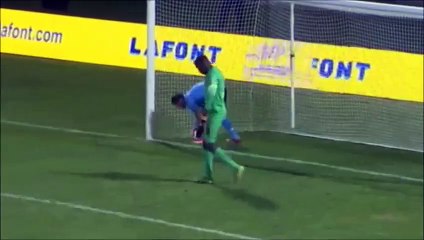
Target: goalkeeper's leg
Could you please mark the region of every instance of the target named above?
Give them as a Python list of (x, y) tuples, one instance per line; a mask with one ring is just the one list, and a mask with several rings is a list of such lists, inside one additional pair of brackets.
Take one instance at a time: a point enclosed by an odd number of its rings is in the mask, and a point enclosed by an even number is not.
[(221, 126), (222, 122), (225, 117), (225, 114), (216, 114), (214, 115), (210, 115), (206, 126), (206, 132), (203, 143), (204, 154), (205, 174), (205, 178), (210, 177), (212, 180), (212, 165), (214, 156), (218, 157), (225, 165), (231, 169), (235, 176), (235, 180), (238, 180), (243, 175), (244, 167), (238, 164), (232, 160), (230, 156), (226, 154), (224, 150), (220, 148), (215, 145), (217, 140), (219, 130)]

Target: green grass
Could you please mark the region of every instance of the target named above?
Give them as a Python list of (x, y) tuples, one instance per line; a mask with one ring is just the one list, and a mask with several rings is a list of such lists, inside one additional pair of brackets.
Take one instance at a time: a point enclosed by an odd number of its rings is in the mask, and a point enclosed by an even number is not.
[[(263, 238), (286, 238), (389, 239), (423, 239), (423, 184), (292, 163), (278, 162), (256, 158), (234, 158), (250, 167), (242, 183), (237, 186), (231, 185), (229, 172), (219, 163), (216, 167), (216, 186), (196, 185), (189, 181), (201, 173), (200, 151), (134, 140), (144, 135), (144, 72), (138, 70), (2, 55), (1, 60), (1, 119), (59, 127), (118, 134), (129, 138), (115, 138), (101, 137), (1, 124), (1, 191), (44, 199), (51, 199), (206, 228)], [(183, 238), (224, 238), (228, 237), (123, 218), (64, 207), (1, 197), (1, 238), (8, 238)], [(418, 178), (423, 178), (423, 165), (422, 154), (278, 134), (256, 133), (242, 133), (246, 147), (241, 151), (402, 175)]]

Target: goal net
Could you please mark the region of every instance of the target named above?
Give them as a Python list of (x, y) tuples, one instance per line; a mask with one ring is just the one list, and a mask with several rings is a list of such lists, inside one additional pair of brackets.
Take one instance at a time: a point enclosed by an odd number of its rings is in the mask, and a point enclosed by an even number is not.
[[(317, 5), (300, 5), (296, 3), (292, 12), (290, 3), (286, 1), (252, 0), (219, 0), (209, 1), (187, 0), (156, 0), (156, 25), (178, 28), (191, 29), (244, 36), (247, 40), (242, 43), (253, 49), (258, 48), (258, 38), (280, 39), (272, 49), (258, 54), (269, 54), (280, 49), (285, 68), (269, 69), (265, 67), (244, 74), (241, 82), (227, 78), (229, 117), (238, 131), (270, 131), (290, 133), (323, 138), (371, 144), (421, 151), (423, 150), (423, 102), (404, 101), (351, 94), (343, 94), (298, 87), (310, 81), (311, 76), (302, 72), (298, 72), (295, 65), (293, 71), (287, 71), (290, 67), (290, 40), (294, 37), (294, 58), (299, 57), (295, 54), (302, 46), (302, 42), (395, 51), (418, 54), (423, 54), (423, 18), (399, 14), (395, 16), (381, 14), (374, 11), (352, 11), (352, 8), (336, 8)], [(187, 141), (190, 137), (190, 130), (193, 126), (193, 116), (186, 111), (178, 110), (171, 105), (170, 99), (173, 94), (187, 91), (193, 84), (203, 80), (198, 76), (155, 71), (155, 111), (150, 126), (155, 139), (178, 141)], [(282, 81), (281, 85), (277, 86), (255, 81), (256, 78), (264, 78), (263, 74), (272, 81)], [(295, 62), (309, 62), (311, 59), (299, 59)], [(182, 40), (190, 41), (190, 36), (181, 36)], [(244, 59), (239, 59), (240, 64), (245, 64)], [(224, 49), (228, 51), (237, 51), (237, 49)], [(294, 96), (290, 93), (294, 87)], [(250, 66), (243, 66), (245, 71)], [(294, 24), (292, 29), (291, 23), (292, 19)], [(294, 86), (290, 81), (292, 77)]]
[[(422, 102), (399, 101), (380, 98), (351, 95), (332, 94), (316, 91), (296, 89), (296, 131), (302, 134), (367, 143), (423, 151), (423, 106)], [(387, 50), (418, 54), (423, 54), (423, 23), (422, 14), (420, 18), (410, 17), (405, 14), (399, 13), (395, 16), (386, 14), (392, 14), (390, 10), (369, 12), (360, 10), (356, 11), (344, 9), (328, 9), (315, 6), (295, 5), (295, 39), (302, 41), (372, 49)], [(417, 74), (422, 73), (422, 64), (419, 69), (414, 69), (409, 66), (410, 62), (405, 62), (404, 71), (397, 73), (399, 78), (405, 76), (405, 71), (413, 71)], [(307, 81), (309, 76), (303, 76), (295, 71), (295, 78), (297, 82)], [(407, 84), (412, 79), (404, 79), (402, 83)], [(383, 67), (388, 69), (394, 67), (388, 64)]]

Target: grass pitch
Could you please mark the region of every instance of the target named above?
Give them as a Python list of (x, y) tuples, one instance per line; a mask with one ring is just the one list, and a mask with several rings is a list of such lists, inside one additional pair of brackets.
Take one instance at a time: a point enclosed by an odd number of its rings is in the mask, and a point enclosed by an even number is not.
[[(245, 177), (240, 185), (233, 186), (229, 172), (221, 165), (216, 163), (216, 186), (197, 185), (190, 182), (201, 173), (201, 159), (199, 150), (145, 142), (136, 138), (144, 138), (144, 121), (145, 91), (144, 72), (139, 70), (39, 59), (7, 55), (1, 55), (1, 64), (1, 231), (1, 238), (81, 238), (115, 238), (138, 239), (167, 238), (195, 239), (204, 238), (231, 238), (227, 233), (259, 238), (290, 239), (321, 238), (330, 239), (423, 239), (423, 183), (289, 162), (282, 162), (250, 156), (233, 156), (236, 160), (248, 166)], [(255, 132), (242, 134), (245, 146), (244, 152), (288, 158), (337, 166), (401, 175), (419, 179), (423, 178), (423, 154), (276, 134)], [(55, 200), (72, 204), (73, 206), (29, 200), (29, 198)], [(108, 214), (74, 207), (81, 205), (112, 212)], [(87, 134), (87, 132), (110, 133), (124, 137)], [(7, 193), (28, 197), (22, 199), (7, 197)], [(26, 125), (11, 124), (4, 121), (15, 121)], [(86, 132), (70, 132), (71, 128)], [(120, 212), (136, 218), (125, 217)], [(158, 222), (146, 221), (147, 217)]]

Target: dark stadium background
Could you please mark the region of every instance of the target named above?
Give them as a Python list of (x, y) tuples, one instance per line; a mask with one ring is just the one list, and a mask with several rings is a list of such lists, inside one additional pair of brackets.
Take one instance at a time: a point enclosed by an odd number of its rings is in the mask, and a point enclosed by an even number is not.
[[(96, 0), (98, 1), (64, 0), (2, 0), (0, 5), (2, 8), (6, 8), (35, 11), (40, 12), (57, 13), (74, 16), (89, 17), (103, 19), (117, 20), (135, 22), (146, 22), (146, 1), (116, 0), (107, 1)], [(376, 0), (366, 2), (376, 2), (393, 4), (411, 6), (418, 6), (423, 7), (423, 0)]]

